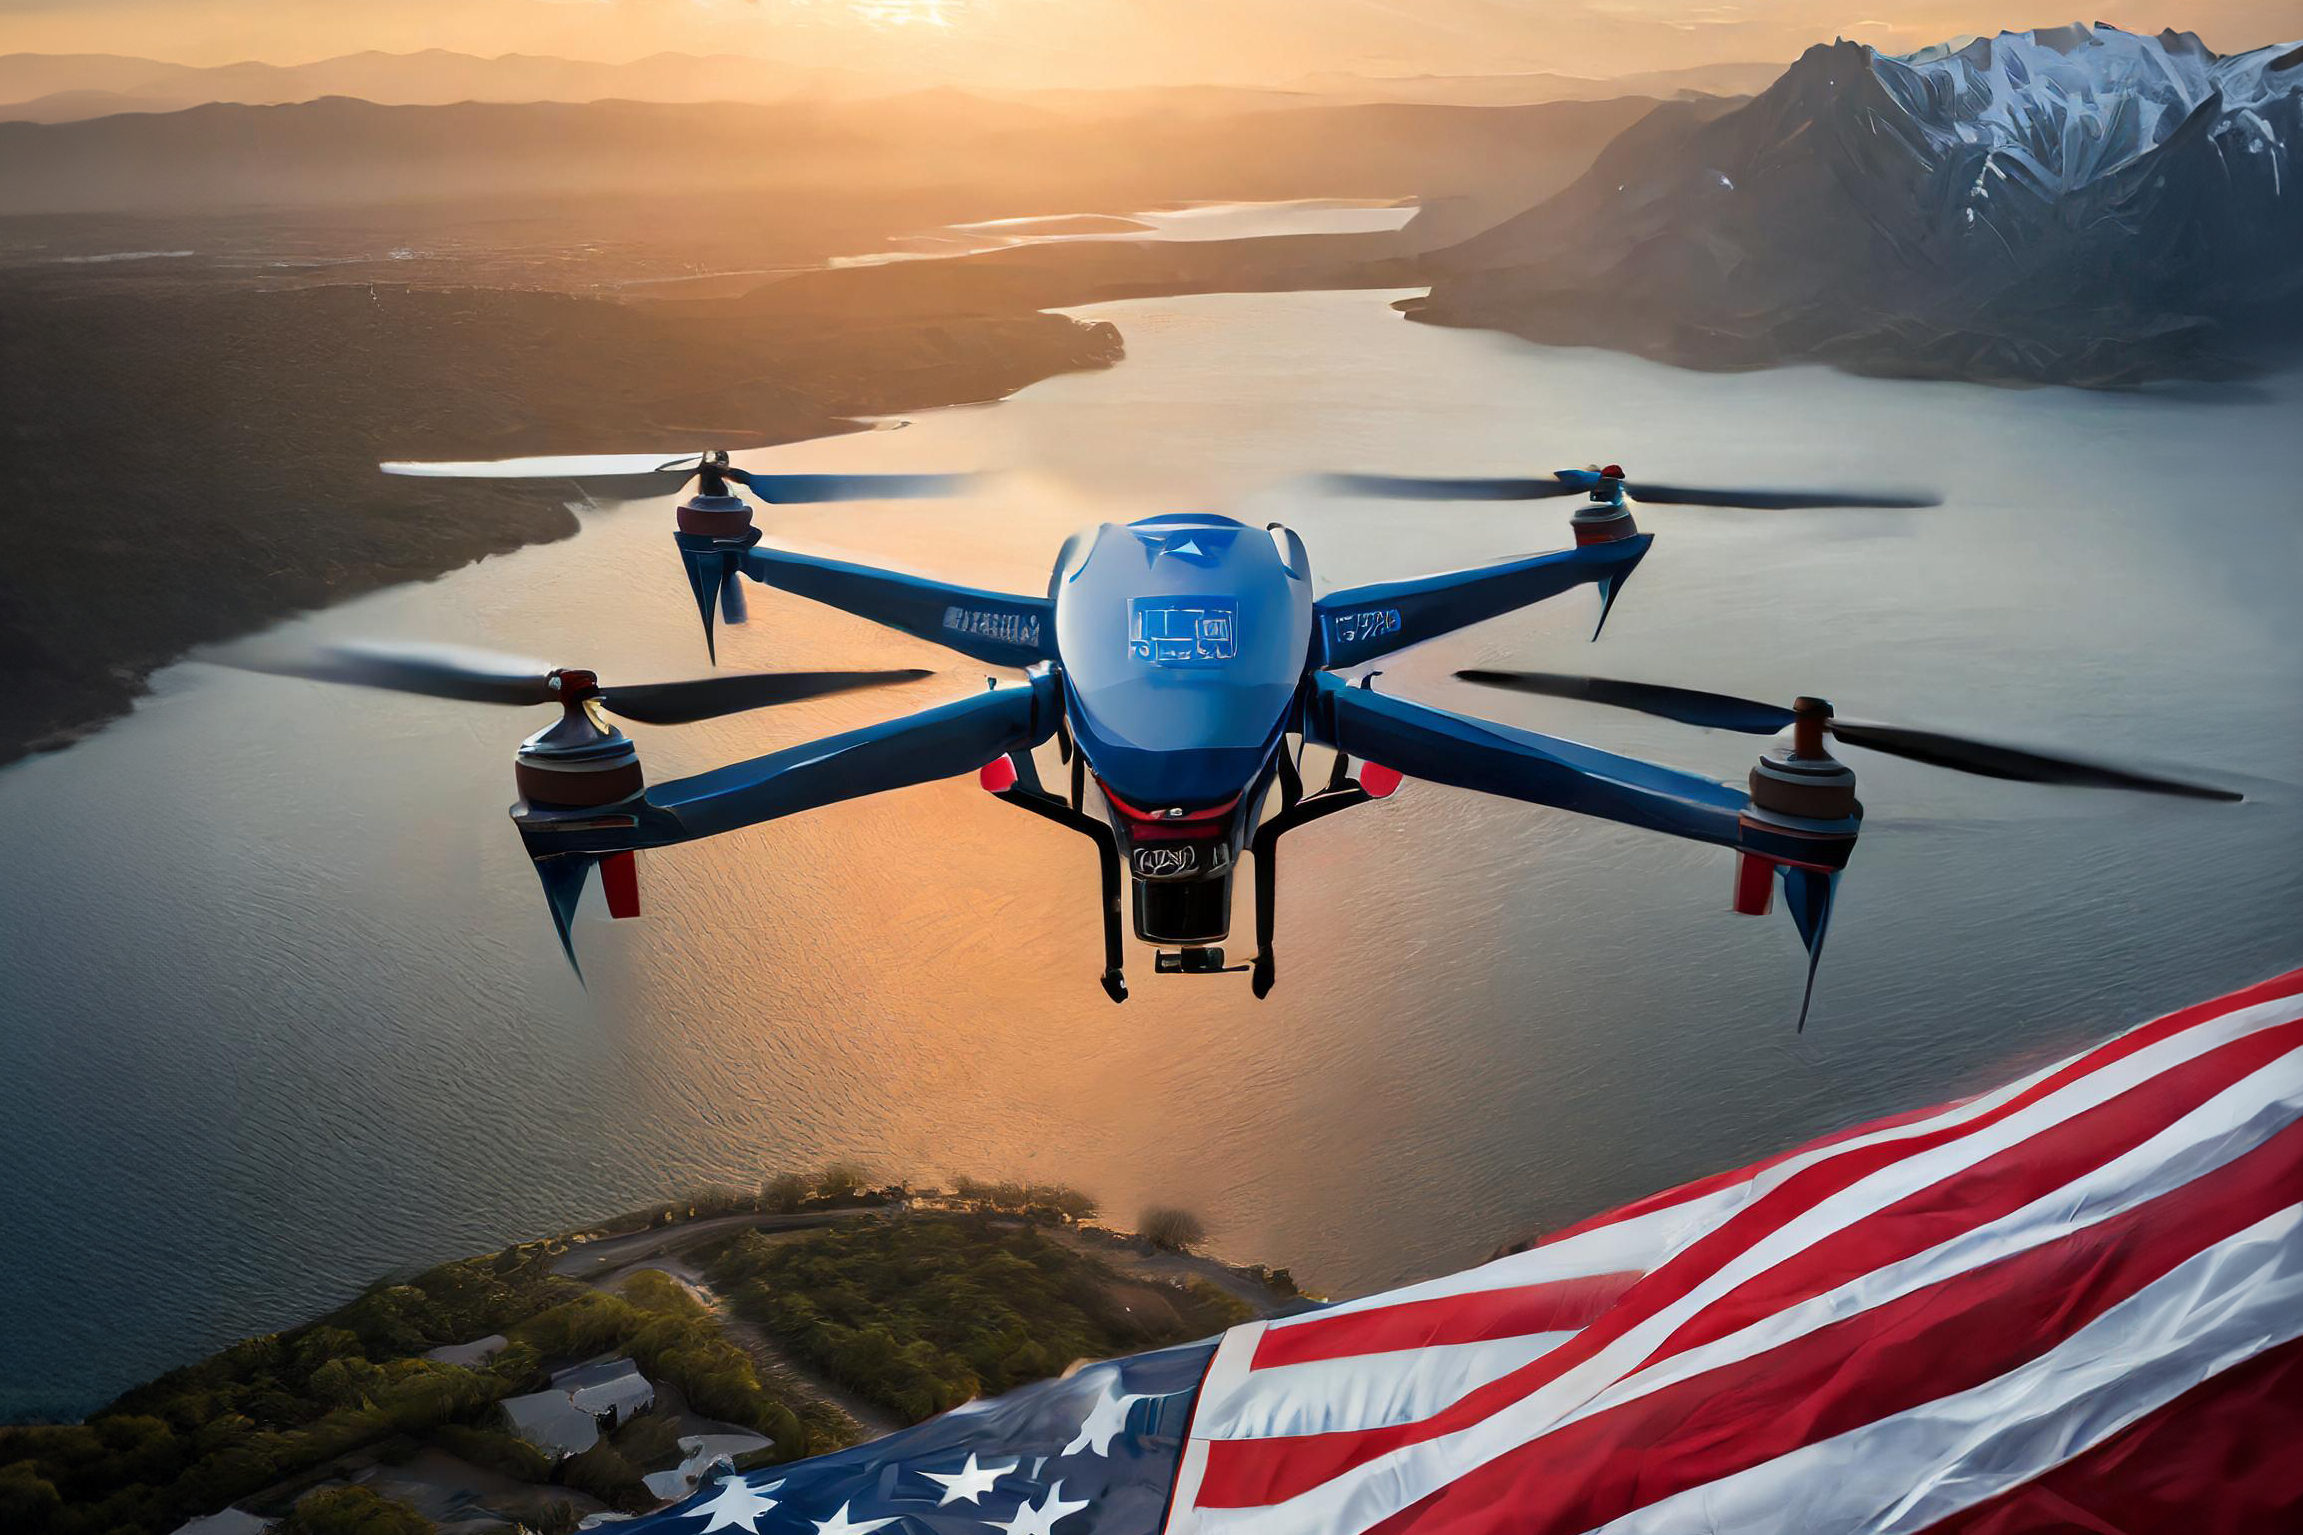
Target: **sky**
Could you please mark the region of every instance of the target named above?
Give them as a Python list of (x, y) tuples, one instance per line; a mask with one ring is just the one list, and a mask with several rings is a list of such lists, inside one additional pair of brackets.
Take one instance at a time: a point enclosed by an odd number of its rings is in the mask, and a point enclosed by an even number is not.
[[(747, 54), (770, 60), (1003, 85), (1229, 82), (1284, 83), (1321, 71), (1393, 74), (1547, 71), (1602, 77), (1720, 62), (1789, 61), (1807, 45), (1842, 35), (1897, 53), (1951, 38), (2079, 19), (1969, 0), (1211, 0), (0, 0), (0, 52), (113, 52), (201, 65), (253, 59), (290, 64), (364, 49), (542, 53), (620, 61), (662, 51)], [(2303, 36), (2303, 5), (2296, 0), (2096, 0), (2093, 16), (2133, 30), (2191, 29), (2225, 52)]]

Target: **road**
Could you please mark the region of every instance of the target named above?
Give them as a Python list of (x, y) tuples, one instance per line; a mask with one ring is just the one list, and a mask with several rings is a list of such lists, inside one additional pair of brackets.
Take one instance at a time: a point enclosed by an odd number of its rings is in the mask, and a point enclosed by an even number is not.
[(694, 1220), (625, 1235), (579, 1243), (552, 1262), (554, 1274), (596, 1284), (615, 1271), (695, 1245), (713, 1237), (747, 1229), (780, 1232), (824, 1227), (860, 1218), (890, 1213), (885, 1207), (853, 1207), (788, 1214), (745, 1213)]

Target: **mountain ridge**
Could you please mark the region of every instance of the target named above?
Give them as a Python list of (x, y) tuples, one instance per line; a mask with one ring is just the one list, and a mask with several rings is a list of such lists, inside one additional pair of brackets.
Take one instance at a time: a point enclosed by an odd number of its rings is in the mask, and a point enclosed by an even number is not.
[[(216, 102), (271, 106), (345, 95), (390, 106), (636, 100), (656, 102), (730, 101), (764, 104), (800, 99), (857, 100), (952, 85), (951, 81), (923, 72), (868, 72), (831, 66), (800, 67), (751, 55), (662, 52), (617, 64), (519, 52), (486, 56), (428, 48), (405, 53), (371, 50), (289, 66), (249, 60), (214, 66), (193, 66), (115, 54), (0, 54), (0, 121), (66, 122), (106, 114), (109, 96), (130, 111), (171, 111)], [(1725, 64), (1604, 78), (1547, 73), (1383, 76), (1328, 72), (1268, 86), (1208, 85), (961, 87), (978, 98), (1079, 106), (1103, 113), (1390, 101), (1459, 106), (1508, 106), (1680, 93), (1745, 94), (1766, 84), (1779, 65)]]
[[(1865, 371), (2022, 382), (2115, 383), (2246, 371), (2261, 341), (2295, 339), (2303, 278), (2289, 254), (2303, 235), (2303, 205), (2288, 190), (2303, 117), (2303, 51), (2288, 43), (2219, 58), (2184, 33), (2144, 39), (2102, 26), (2017, 34), (1895, 58), (1844, 40), (1812, 49), (1758, 98), (1707, 118), (1668, 104), (1611, 145), (1582, 179), (1550, 200), (1433, 257), (1434, 289), (1416, 319), (1505, 329), (1543, 341), (1611, 346), (1697, 366), (1734, 368), (1820, 360)], [(2003, 88), (2020, 75), (2020, 100)]]

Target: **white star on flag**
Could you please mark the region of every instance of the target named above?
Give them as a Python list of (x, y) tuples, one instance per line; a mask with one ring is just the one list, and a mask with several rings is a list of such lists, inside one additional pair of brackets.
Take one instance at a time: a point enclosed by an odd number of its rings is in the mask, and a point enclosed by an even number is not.
[(1014, 1519), (1006, 1522), (985, 1521), (993, 1528), (1005, 1531), (1007, 1535), (1052, 1535), (1054, 1525), (1061, 1519), (1089, 1506), (1087, 1500), (1070, 1501), (1061, 1499), (1062, 1481), (1058, 1480), (1049, 1487), (1043, 1501), (1036, 1508), (1027, 1501), (1020, 1505)]
[(1141, 1395), (1122, 1395), (1117, 1388), (1116, 1371), (1107, 1381), (1103, 1391), (1076, 1435), (1063, 1450), (1064, 1455), (1078, 1454), (1084, 1449), (1098, 1456), (1109, 1456), (1111, 1440), (1125, 1430), (1128, 1413), (1133, 1404), (1147, 1398)]
[(850, 1520), (850, 1503), (844, 1502), (829, 1520), (811, 1521), (818, 1535), (866, 1535), (898, 1521), (896, 1517), (859, 1521)]
[(1004, 1466), (979, 1466), (978, 1456), (971, 1452), (964, 1467), (956, 1473), (938, 1473), (922, 1470), (920, 1474), (943, 1485), (944, 1491), (938, 1501), (938, 1508), (956, 1501), (978, 1502), (983, 1494), (992, 1491), (997, 1480), (1015, 1471), (1017, 1463), (1012, 1461)]
[(752, 1535), (757, 1535), (756, 1519), (777, 1505), (776, 1500), (763, 1496), (783, 1484), (779, 1481), (755, 1490), (742, 1476), (731, 1476), (721, 1484), (717, 1495), (711, 1502), (691, 1512), (709, 1519), (700, 1535), (709, 1535), (725, 1527), (737, 1527)]

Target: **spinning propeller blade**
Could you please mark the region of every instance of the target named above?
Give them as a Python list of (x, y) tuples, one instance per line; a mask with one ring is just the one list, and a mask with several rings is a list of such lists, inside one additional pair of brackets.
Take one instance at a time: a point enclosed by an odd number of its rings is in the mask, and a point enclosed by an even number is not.
[(812, 474), (733, 471), (728, 477), (746, 485), (769, 504), (789, 504), (931, 498), (959, 494), (974, 477), (964, 473), (882, 474)]
[(1636, 501), (1644, 503), (1726, 508), (1771, 509), (1920, 509), (1941, 505), (1941, 496), (1930, 493), (1894, 494), (1823, 490), (1806, 491), (1762, 489), (1699, 489), (1638, 482), (1625, 484), (1624, 490)]
[(391, 461), (379, 465), (384, 473), (403, 476), (482, 479), (600, 479), (663, 477), (667, 491), (716, 463), (728, 478), (749, 487), (771, 505), (927, 498), (959, 494), (974, 476), (963, 473), (877, 474), (829, 474), (751, 472), (727, 468), (725, 453), (691, 453), (669, 458), (660, 453), (540, 456), (478, 461)]
[[(504, 705), (536, 705), (564, 701), (563, 672), (544, 663), (459, 647), (421, 644), (347, 643), (306, 655), (218, 657), (219, 662), (244, 670), (464, 701)], [(601, 707), (638, 722), (653, 724), (690, 723), (841, 692), (916, 680), (931, 674), (921, 669), (878, 671), (753, 673), (653, 684), (601, 688), (580, 672), (578, 686), (594, 688)]]
[(215, 657), (222, 664), (248, 671), (472, 702), (506, 705), (530, 705), (554, 702), (549, 664), (468, 647), (418, 643), (391, 645), (351, 642), (308, 653), (249, 652)]
[(1518, 692), (1573, 699), (1636, 710), (1696, 726), (1770, 735), (1788, 726), (1794, 718), (1790, 709), (1757, 701), (1673, 686), (1577, 675), (1507, 670), (1469, 669), (1455, 673), (1460, 680)]
[(1618, 465), (1555, 470), (1550, 478), (1439, 478), (1345, 473), (1322, 475), (1317, 482), (1332, 493), (1409, 500), (1485, 501), (1542, 499), (1589, 493), (1597, 499), (1614, 501), (1616, 489), (1641, 503), (1728, 508), (1781, 509), (1853, 508), (1874, 509), (1914, 509), (1939, 505), (1942, 498), (1930, 492), (1884, 493), (1839, 490), (1719, 489), (1682, 487), (1625, 480)]
[(918, 680), (934, 675), (924, 668), (877, 671), (763, 673), (717, 676), (694, 680), (604, 689), (601, 702), (611, 712), (641, 723), (664, 725), (690, 723), (765, 707), (854, 690)]
[[(2236, 791), (2116, 766), (1930, 730), (1833, 718), (1824, 726), (1846, 744), (1985, 777), (2062, 786), (2120, 789), (2179, 797), (2238, 803), (2246, 797)], [(1526, 693), (1574, 699), (1630, 709), (1698, 726), (1768, 735), (1789, 726), (1795, 717), (1790, 709), (1728, 695), (1659, 684), (1562, 674), (1476, 669), (1457, 672), (1461, 680)]]
[(1455, 501), (1533, 500), (1566, 496), (1582, 492), (1585, 487), (1552, 479), (1508, 478), (1441, 478), (1345, 473), (1322, 474), (1317, 483), (1334, 494), (1393, 499)]
[(403, 476), (492, 479), (610, 478), (678, 474), (685, 476), (694, 474), (701, 456), (693, 453), (666, 461), (665, 454), (659, 453), (540, 456), (478, 461), (390, 461), (379, 465), (384, 473)]

